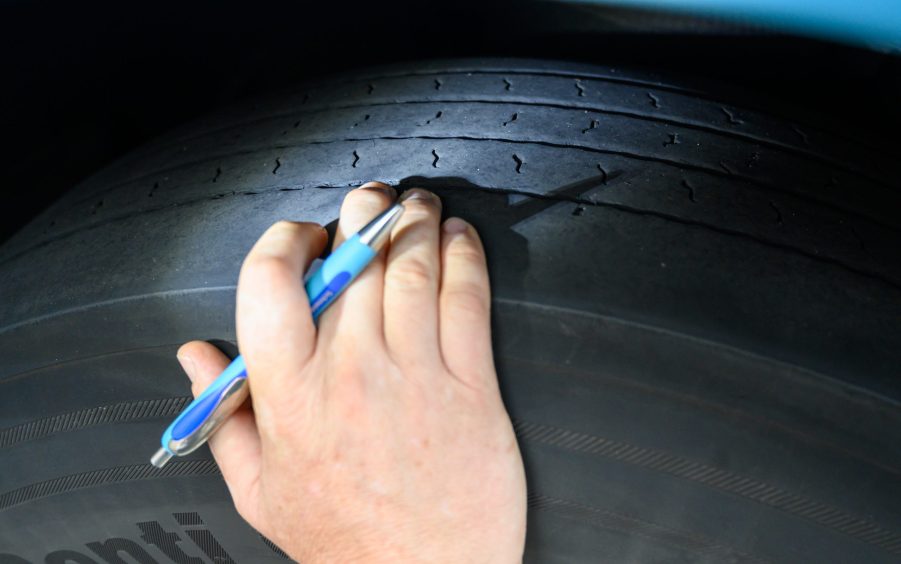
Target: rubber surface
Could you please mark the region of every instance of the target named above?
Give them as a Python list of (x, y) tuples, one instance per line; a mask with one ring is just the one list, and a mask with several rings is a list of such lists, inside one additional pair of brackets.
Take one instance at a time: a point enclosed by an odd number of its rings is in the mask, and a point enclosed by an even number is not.
[(79, 185), (0, 249), (0, 562), (73, 562), (142, 562), (281, 562), (281, 554), (239, 519), (206, 448), (158, 470), (146, 463), (167, 423), (187, 402), (188, 384), (173, 356), (178, 344), (195, 338), (234, 340), (234, 287), (242, 257), (269, 223), (285, 218), (332, 223), (345, 192), (368, 179), (436, 189), (449, 212), (472, 220), (485, 238), (495, 295), (495, 347), (503, 391), (524, 450), (530, 491), (528, 562), (893, 562), (901, 558), (901, 379), (901, 275), (897, 160), (845, 132), (833, 133), (653, 77), (614, 69), (530, 61), (445, 61), (362, 71), (206, 117), (145, 147)]

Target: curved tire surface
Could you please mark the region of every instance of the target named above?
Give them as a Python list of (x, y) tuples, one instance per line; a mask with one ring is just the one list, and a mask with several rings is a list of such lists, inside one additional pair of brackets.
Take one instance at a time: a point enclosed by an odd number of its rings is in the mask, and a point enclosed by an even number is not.
[(77, 186), (0, 249), (0, 540), (0, 562), (157, 562), (282, 562), (284, 556), (237, 517), (207, 449), (156, 470), (146, 462), (167, 422), (187, 403), (188, 385), (174, 358), (178, 344), (194, 338), (218, 339), (232, 353), (235, 280), (243, 257), (268, 224), (283, 218), (333, 223), (344, 193), (368, 179), (433, 189), (443, 198), (447, 212), (473, 221), (486, 242), (494, 292), (495, 349), (504, 396), (523, 448), (530, 490), (528, 562), (891, 562), (901, 558), (901, 330), (898, 160), (843, 132), (839, 134), (675, 81), (617, 69), (538, 61), (471, 60), (388, 67), (324, 79), (246, 106), (219, 111), (151, 143)]

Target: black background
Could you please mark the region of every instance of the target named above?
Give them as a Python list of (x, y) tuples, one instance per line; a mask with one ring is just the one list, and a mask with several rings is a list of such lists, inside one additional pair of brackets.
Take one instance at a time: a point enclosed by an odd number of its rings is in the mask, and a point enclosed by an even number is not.
[(732, 25), (552, 3), (480, 1), (430, 2), (286, 2), (258, 1), (134, 2), (8, 1), (0, 3), (0, 57), (3, 80), (0, 122), (6, 144), (1, 175), (4, 202), (0, 222), (0, 241), (7, 238), (67, 188), (148, 139), (209, 110), (321, 74), (381, 63), (441, 57), (482, 56), (515, 56), (565, 59), (641, 68), (684, 77), (689, 81), (717, 81), (727, 84), (731, 94), (751, 104), (763, 97), (779, 99), (787, 115), (816, 114), (872, 144), (897, 146), (901, 114), (895, 102), (901, 97), (900, 58), (847, 46), (777, 35)]

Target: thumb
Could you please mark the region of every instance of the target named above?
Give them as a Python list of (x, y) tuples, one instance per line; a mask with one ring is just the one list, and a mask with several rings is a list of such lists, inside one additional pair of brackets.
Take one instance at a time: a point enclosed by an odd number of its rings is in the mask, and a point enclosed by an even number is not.
[[(252, 525), (257, 522), (258, 490), (261, 455), (260, 440), (250, 402), (246, 403), (230, 416), (208, 440), (210, 448), (223, 476), (239, 514)], [(176, 356), (192, 383), (192, 393), (195, 398), (203, 392), (229, 364), (230, 360), (216, 347), (204, 341), (192, 341), (179, 348)]]

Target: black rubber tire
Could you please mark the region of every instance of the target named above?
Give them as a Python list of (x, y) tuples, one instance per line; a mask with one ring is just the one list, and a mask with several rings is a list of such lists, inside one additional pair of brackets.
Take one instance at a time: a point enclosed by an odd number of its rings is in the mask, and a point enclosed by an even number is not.
[(151, 144), (78, 186), (8, 243), (0, 254), (0, 457), (0, 562), (124, 562), (128, 553), (138, 562), (280, 562), (282, 557), (236, 515), (217, 469), (206, 449), (157, 471), (147, 463), (167, 422), (187, 402), (188, 384), (174, 358), (178, 344), (197, 337), (233, 341), (234, 286), (242, 257), (266, 226), (283, 217), (331, 223), (348, 188), (370, 179), (436, 189), (449, 212), (475, 222), (486, 242), (495, 296), (496, 355), (505, 398), (524, 451), (531, 494), (527, 559), (536, 562), (889, 562), (901, 559), (901, 330), (901, 274), (897, 159), (840, 134), (726, 103), (716, 94), (621, 70), (542, 62), (493, 60), (445, 62), (362, 71), (209, 117)]

